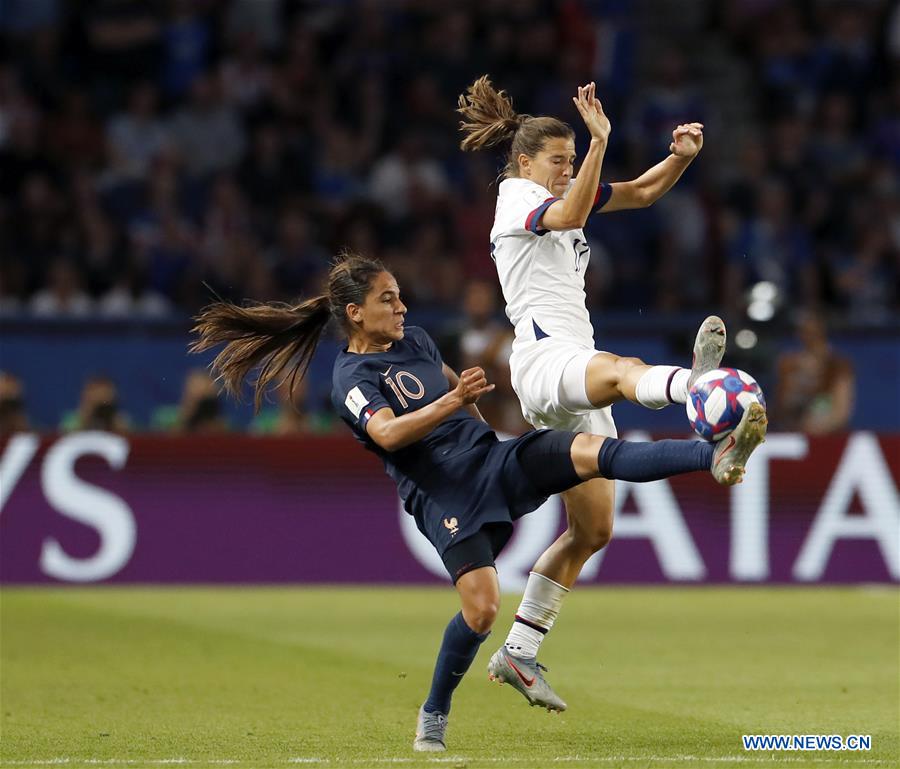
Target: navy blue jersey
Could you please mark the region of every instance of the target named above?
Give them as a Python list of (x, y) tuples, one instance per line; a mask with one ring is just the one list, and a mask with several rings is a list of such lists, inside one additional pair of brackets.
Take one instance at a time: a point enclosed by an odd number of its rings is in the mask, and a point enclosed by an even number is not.
[(332, 398), (333, 407), (363, 445), (381, 458), (390, 477), (396, 482), (406, 511), (415, 516), (418, 526), (440, 551), (487, 523), (508, 522), (540, 505), (545, 500), (535, 491), (514, 460), (516, 447), (532, 433), (516, 440), (500, 442), (490, 427), (463, 408), (450, 415), (423, 439), (396, 451), (387, 452), (368, 436), (366, 424), (377, 411), (387, 406), (398, 417), (426, 406), (450, 391), (440, 355), (432, 339), (419, 327), (405, 327), (404, 339), (393, 342), (388, 351), (357, 354), (342, 350), (334, 363)]

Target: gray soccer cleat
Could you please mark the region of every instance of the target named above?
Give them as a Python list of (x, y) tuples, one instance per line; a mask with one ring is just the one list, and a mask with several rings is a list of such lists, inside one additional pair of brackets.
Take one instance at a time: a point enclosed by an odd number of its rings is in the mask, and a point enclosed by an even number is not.
[(688, 390), (700, 376), (719, 367), (726, 348), (726, 328), (723, 320), (717, 316), (709, 316), (702, 323), (695, 340), (693, 351), (693, 359), (691, 371), (688, 382)]
[(742, 481), (747, 460), (755, 449), (764, 441), (767, 428), (767, 417), (765, 409), (760, 403), (752, 403), (745, 411), (739, 424), (733, 431), (718, 442), (714, 451), (711, 472), (718, 483), (725, 485), (734, 485)]
[(447, 715), (438, 712), (432, 713), (424, 712), (424, 704), (418, 712), (416, 734), (412, 750), (422, 752), (438, 752), (446, 750), (445, 735), (447, 724)]
[(539, 706), (551, 711), (560, 712), (566, 710), (567, 705), (552, 689), (541, 673), (547, 669), (532, 658), (521, 658), (512, 656), (504, 645), (490, 659), (488, 669), (490, 680), (509, 684), (524, 695), (531, 706)]

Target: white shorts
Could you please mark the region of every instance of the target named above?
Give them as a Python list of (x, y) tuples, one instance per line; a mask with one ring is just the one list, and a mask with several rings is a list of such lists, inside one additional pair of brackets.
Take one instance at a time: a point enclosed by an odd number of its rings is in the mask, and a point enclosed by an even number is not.
[(610, 406), (598, 409), (590, 407), (585, 388), (585, 374), (588, 363), (599, 351), (571, 341), (546, 338), (517, 346), (510, 358), (511, 379), (526, 421), (535, 427), (589, 433), (616, 438), (617, 432)]

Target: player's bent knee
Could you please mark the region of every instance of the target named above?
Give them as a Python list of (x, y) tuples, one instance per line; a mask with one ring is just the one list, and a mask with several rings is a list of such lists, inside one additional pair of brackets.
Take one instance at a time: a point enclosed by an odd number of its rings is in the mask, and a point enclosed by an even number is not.
[(595, 408), (599, 408), (609, 405), (627, 396), (627, 391), (631, 380), (636, 376), (635, 369), (645, 365), (641, 359), (633, 357), (625, 357), (603, 352), (597, 354), (590, 360), (586, 373), (586, 395)]
[(463, 615), (467, 625), (475, 632), (481, 634), (488, 632), (493, 626), (499, 611), (499, 604), (495, 601), (486, 600), (473, 602), (463, 608)]
[(598, 552), (608, 545), (612, 538), (612, 526), (603, 526), (593, 530), (590, 542), (590, 546), (593, 552)]
[(612, 538), (612, 527), (611, 523), (602, 522), (588, 527), (582, 527), (570, 532), (576, 546), (581, 548), (587, 551), (591, 554), (598, 552), (608, 545)]
[(625, 374), (624, 373), (628, 370), (636, 366), (640, 366), (647, 365), (640, 358), (634, 357), (618, 357), (616, 365), (621, 371), (620, 376)]

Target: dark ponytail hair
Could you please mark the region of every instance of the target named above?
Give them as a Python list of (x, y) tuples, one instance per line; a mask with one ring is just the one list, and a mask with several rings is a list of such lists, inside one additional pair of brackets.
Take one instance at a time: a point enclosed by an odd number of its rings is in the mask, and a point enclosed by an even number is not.
[(346, 313), (347, 304), (363, 304), (375, 277), (386, 270), (380, 261), (345, 252), (335, 261), (329, 273), (326, 293), (293, 305), (279, 302), (261, 303), (243, 307), (224, 301), (213, 303), (201, 311), (192, 330), (200, 337), (189, 346), (190, 353), (202, 352), (224, 343), (224, 348), (218, 353), (211, 366), (214, 373), (223, 383), (228, 394), (239, 398), (243, 382), (252, 369), (259, 368), (254, 384), (255, 393), (254, 402), (255, 410), (259, 411), (266, 388), (279, 376), (290, 380), (290, 391), (292, 396), (297, 383), (303, 379), (326, 326), (333, 317), (348, 336), (352, 327)]
[(467, 88), (466, 93), (459, 96), (457, 112), (463, 116), (458, 127), (465, 135), (460, 144), (462, 151), (474, 151), (508, 141), (512, 142), (502, 176), (519, 176), (518, 157), (521, 153), (533, 158), (543, 149), (545, 141), (550, 138), (574, 138), (574, 131), (567, 123), (552, 117), (536, 117), (515, 112), (512, 101), (505, 91), (497, 91), (493, 86), (488, 75), (484, 75)]

